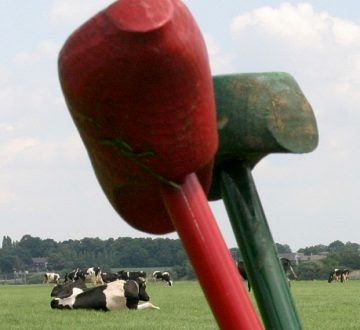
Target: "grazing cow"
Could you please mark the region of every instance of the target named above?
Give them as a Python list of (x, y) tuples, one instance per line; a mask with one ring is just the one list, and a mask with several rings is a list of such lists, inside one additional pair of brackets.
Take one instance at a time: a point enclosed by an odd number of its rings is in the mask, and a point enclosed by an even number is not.
[(110, 273), (102, 272), (101, 275), (102, 279), (104, 283), (109, 283), (114, 281), (120, 279), (119, 274), (117, 273)]
[(328, 281), (328, 283), (330, 283), (334, 281), (336, 282), (340, 282), (339, 281), (343, 283), (348, 281), (350, 271), (347, 269), (341, 269), (335, 268), (334, 270), (330, 271)]
[(119, 279), (126, 280), (135, 280), (140, 277), (142, 278), (146, 278), (146, 273), (143, 271), (127, 271), (121, 270), (117, 272)]
[(55, 283), (58, 284), (60, 279), (60, 275), (57, 273), (46, 272), (43, 277), (43, 284)]
[(341, 276), (341, 269), (337, 269), (337, 268), (333, 270), (329, 273), (328, 283), (330, 283), (334, 281), (338, 282), (340, 280)]
[(349, 278), (350, 270), (348, 269), (342, 269), (341, 280), (342, 284), (343, 282), (347, 282)]
[(248, 282), (248, 290), (250, 293), (251, 289), (251, 286), (246, 272), (244, 263), (242, 261), (238, 261), (237, 263), (237, 267), (240, 274), (243, 279), (244, 280)]
[[(289, 259), (282, 257), (281, 256), (280, 261), (281, 263), (287, 279), (288, 281), (289, 287), (290, 285), (290, 279), (289, 277), (290, 275), (296, 279), (297, 277), (291, 265), (291, 263)], [(238, 261), (237, 263), (237, 267), (239, 272), (244, 280), (247, 280), (248, 284), (248, 290), (251, 291), (251, 287), (245, 268), (244, 264), (242, 261)]]
[(281, 256), (280, 260), (284, 271), (288, 281), (289, 287), (290, 285), (290, 276), (291, 276), (295, 279), (297, 279), (297, 276), (294, 271), (291, 265), (291, 261), (289, 259), (282, 257)]
[(77, 279), (79, 280), (68, 282), (63, 284), (59, 284), (53, 288), (50, 295), (51, 297), (60, 298), (62, 299), (77, 295), (82, 292), (87, 290), (87, 288), (83, 279)]
[[(149, 297), (145, 290), (146, 286), (145, 279), (138, 278), (136, 281), (132, 280), (127, 281), (121, 280), (117, 280), (104, 285), (93, 287), (76, 295), (74, 295), (64, 298), (54, 298), (50, 304), (51, 308), (56, 309), (90, 309), (108, 311), (121, 310), (126, 308), (131, 309), (139, 309), (139, 310), (148, 308), (153, 309), (161, 309), (149, 302)], [(142, 304), (138, 304), (140, 300), (147, 301)]]
[(169, 286), (171, 286), (173, 285), (173, 281), (171, 280), (170, 273), (168, 272), (154, 271), (152, 275), (155, 279), (155, 281), (159, 280), (167, 282)]

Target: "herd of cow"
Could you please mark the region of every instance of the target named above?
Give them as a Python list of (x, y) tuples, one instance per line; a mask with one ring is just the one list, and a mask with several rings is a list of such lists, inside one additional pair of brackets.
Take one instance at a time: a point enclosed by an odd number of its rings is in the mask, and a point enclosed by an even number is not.
[[(134, 272), (121, 270), (115, 273), (110, 273), (102, 272), (98, 266), (85, 269), (77, 269), (65, 274), (63, 283), (60, 285), (60, 275), (57, 273), (44, 273), (43, 284), (53, 283), (57, 284), (52, 290), (51, 295), (52, 299), (50, 304), (52, 309), (91, 309), (108, 311), (113, 310), (120, 310), (125, 308), (132, 309), (161, 309), (149, 302), (149, 297), (146, 291), (146, 280), (147, 274), (143, 271), (138, 271)], [(349, 278), (349, 269), (336, 269), (330, 271), (328, 282), (347, 282)], [(164, 281), (170, 286), (174, 285), (169, 272), (156, 271), (151, 274), (155, 281)], [(296, 279), (297, 277), (288, 258), (280, 258), (281, 263), (290, 285), (289, 275)], [(239, 271), (244, 280), (248, 280), (248, 278), (243, 262), (239, 261), (237, 265)], [(88, 288), (85, 282), (89, 282), (96, 286)], [(248, 282), (248, 289), (251, 289), (249, 281)], [(146, 302), (139, 305), (139, 301)]]
[[(149, 302), (149, 297), (146, 291), (146, 273), (142, 271), (134, 272), (126, 271), (122, 270), (115, 273), (103, 273), (99, 267), (92, 267), (85, 269), (77, 269), (65, 274), (63, 283), (60, 285), (60, 275), (57, 273), (44, 273), (43, 284), (53, 283), (58, 284), (51, 290), (51, 295), (52, 299), (50, 305), (54, 309), (90, 309), (108, 311), (126, 309), (161, 309)], [(156, 271), (151, 274), (155, 281), (161, 280), (166, 282), (170, 286), (174, 285), (169, 272)], [(93, 285), (100, 284), (99, 286), (87, 287), (86, 282), (92, 283)], [(140, 305), (139, 301), (146, 301)]]

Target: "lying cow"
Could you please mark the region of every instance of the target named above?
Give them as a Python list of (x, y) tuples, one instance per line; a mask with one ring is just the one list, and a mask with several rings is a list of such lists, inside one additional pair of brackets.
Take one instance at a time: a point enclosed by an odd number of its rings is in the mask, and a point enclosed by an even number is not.
[(50, 296), (56, 298), (61, 298), (61, 299), (70, 297), (75, 296), (87, 290), (89, 288), (87, 288), (83, 279), (77, 279), (79, 280), (63, 283), (65, 284), (59, 284), (52, 289)]
[(43, 277), (43, 284), (47, 284), (52, 283), (58, 284), (60, 279), (60, 275), (57, 273), (50, 272), (46, 272)]
[(155, 281), (159, 280), (167, 282), (169, 286), (171, 286), (173, 285), (173, 281), (171, 280), (170, 273), (168, 272), (154, 271), (153, 274), (152, 274), (155, 280)]
[[(121, 310), (126, 308), (131, 309), (138, 309), (140, 310), (149, 308), (152, 309), (161, 309), (149, 302), (149, 297), (145, 290), (146, 288), (146, 284), (144, 279), (139, 279), (135, 281), (131, 280), (127, 281), (119, 280), (103, 285), (91, 288), (88, 289), (77, 294), (73, 294), (64, 298), (54, 298), (50, 304), (52, 309), (90, 309), (108, 311)], [(142, 304), (138, 304), (140, 300), (147, 301)]]

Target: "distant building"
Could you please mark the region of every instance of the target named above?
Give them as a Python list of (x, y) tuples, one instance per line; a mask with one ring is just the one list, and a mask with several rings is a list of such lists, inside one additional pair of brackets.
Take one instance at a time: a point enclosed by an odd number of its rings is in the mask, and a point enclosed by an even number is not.
[(316, 261), (324, 259), (327, 257), (328, 252), (321, 252), (321, 253), (314, 255), (306, 255), (303, 253), (279, 253), (279, 257), (283, 257), (288, 259), (298, 265), (300, 261)]
[(39, 271), (43, 271), (47, 270), (48, 264), (48, 257), (35, 257), (37, 258), (32, 258), (32, 263), (31, 267), (32, 271), (39, 272)]

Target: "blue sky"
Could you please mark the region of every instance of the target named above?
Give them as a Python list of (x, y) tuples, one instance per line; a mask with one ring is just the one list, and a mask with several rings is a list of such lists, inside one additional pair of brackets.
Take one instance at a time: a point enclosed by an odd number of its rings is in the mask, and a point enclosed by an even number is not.
[[(358, 214), (359, 193), (356, 185), (359, 181), (360, 67), (360, 3), (356, 1), (332, 1), (328, 0), (300, 1), (213, 1), (187, 0), (186, 3), (200, 27), (207, 44), (213, 74), (271, 71), (285, 71), (293, 75), (313, 107), (317, 120), (320, 136), (319, 146), (313, 153), (302, 155), (281, 154), (265, 157), (253, 171), (257, 186), (275, 241), (290, 245), (293, 250), (314, 244), (328, 244), (336, 239), (360, 243), (360, 220)], [(95, 178), (84, 148), (67, 110), (60, 90), (57, 73), (57, 55), (66, 38), (83, 22), (112, 2), (103, 0), (0, 0), (0, 38), (2, 45), (0, 56), (0, 204), (1, 225), (0, 236), (8, 235), (17, 241), (25, 234), (58, 240), (98, 237), (103, 239), (121, 236), (143, 237), (148, 235), (131, 228), (115, 213), (103, 194)], [(222, 202), (210, 204), (229, 247), (236, 245)]]

